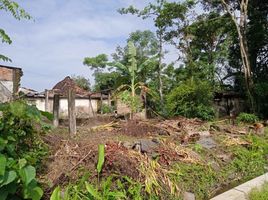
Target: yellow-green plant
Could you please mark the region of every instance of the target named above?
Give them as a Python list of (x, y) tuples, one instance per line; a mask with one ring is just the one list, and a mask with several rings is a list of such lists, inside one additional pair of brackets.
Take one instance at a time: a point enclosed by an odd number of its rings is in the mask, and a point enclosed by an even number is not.
[(104, 162), (105, 156), (105, 148), (103, 144), (100, 144), (98, 147), (98, 161), (97, 166), (98, 178), (98, 182), (99, 180), (99, 176), (101, 172)]
[[(129, 41), (128, 44), (128, 65), (125, 65), (119, 62), (108, 63), (111, 65), (115, 67), (124, 71), (130, 75), (130, 85), (126, 84), (119, 86), (114, 94), (120, 94), (120, 92), (124, 91), (120, 96), (122, 101), (127, 104), (130, 108), (131, 112), (131, 119), (133, 118), (133, 114), (141, 107), (140, 99), (137, 96), (136, 91), (139, 89), (144, 91), (148, 91), (148, 89), (145, 85), (145, 84), (140, 82), (136, 83), (136, 78), (137, 74), (140, 70), (151, 62), (153, 62), (153, 59), (149, 59), (139, 66), (137, 66), (136, 54), (137, 56), (136, 48), (133, 42)], [(126, 91), (130, 90), (130, 94)]]

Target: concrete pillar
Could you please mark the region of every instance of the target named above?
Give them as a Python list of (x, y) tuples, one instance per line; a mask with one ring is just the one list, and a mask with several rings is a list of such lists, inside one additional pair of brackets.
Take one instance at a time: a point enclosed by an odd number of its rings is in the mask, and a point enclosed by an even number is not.
[(48, 112), (49, 112), (49, 91), (47, 90), (45, 90), (45, 111)]
[(60, 97), (59, 99), (59, 94), (55, 94), (53, 100), (53, 115), (54, 117), (53, 121), (53, 125), (56, 127), (58, 127), (59, 123), (59, 103)]
[(103, 114), (103, 99), (102, 92), (100, 93), (101, 97), (100, 95), (101, 99), (101, 104), (100, 108), (101, 110), (101, 114)]
[(69, 131), (70, 135), (74, 136), (75, 134), (76, 136), (76, 119), (75, 102), (75, 92), (71, 89), (69, 89), (68, 94), (68, 109), (69, 125)]
[(94, 118), (95, 114), (92, 103), (91, 97), (89, 95), (89, 103), (92, 114), (92, 116), (90, 112), (89, 114), (89, 117), (92, 117), (93, 116)]

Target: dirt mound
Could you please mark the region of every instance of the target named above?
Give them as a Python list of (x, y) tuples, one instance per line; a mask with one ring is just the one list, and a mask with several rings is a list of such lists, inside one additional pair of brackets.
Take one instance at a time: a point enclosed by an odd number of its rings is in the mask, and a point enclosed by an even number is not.
[(140, 173), (138, 169), (139, 168), (139, 164), (138, 159), (131, 155), (130, 151), (126, 148), (114, 142), (112, 142), (105, 145), (105, 161), (103, 169), (103, 175), (115, 174), (119, 175), (128, 176), (136, 180), (139, 176), (140, 178)]
[(120, 128), (117, 130), (116, 131), (124, 135), (129, 135), (137, 137), (138, 136), (142, 136), (159, 135), (168, 135), (168, 133), (167, 131), (156, 126), (155, 123), (149, 123), (144, 121), (132, 120), (125, 123), (122, 123)]
[[(89, 141), (90, 138), (84, 138), (84, 140), (80, 140), (68, 139), (66, 137), (57, 135), (49, 135), (45, 137), (48, 145), (50, 146), (52, 152), (48, 159), (48, 164), (44, 173), (42, 177), (46, 177), (45, 183), (49, 179), (49, 187), (47, 190), (48, 193), (52, 191), (54, 186), (59, 185), (64, 185), (70, 182), (74, 182), (80, 178), (85, 172), (91, 172), (91, 180), (97, 179), (97, 175), (96, 168), (98, 160), (98, 141)], [(102, 176), (108, 176), (112, 174), (119, 175), (124, 175), (136, 179), (140, 178), (139, 167), (139, 163), (137, 158), (134, 157), (128, 149), (122, 146), (117, 142), (113, 141), (105, 143), (105, 141), (102, 142), (105, 144), (105, 160), (102, 172)]]

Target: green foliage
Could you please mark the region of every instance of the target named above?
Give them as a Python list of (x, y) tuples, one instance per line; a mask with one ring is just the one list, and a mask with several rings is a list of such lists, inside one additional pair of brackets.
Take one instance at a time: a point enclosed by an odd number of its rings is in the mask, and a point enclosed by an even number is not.
[(24, 9), (19, 6), (19, 4), (14, 1), (8, 0), (0, 0), (0, 10), (4, 10), (11, 13), (15, 19), (19, 20), (24, 19), (31, 19), (31, 17)]
[[(141, 192), (142, 184), (138, 183), (127, 177), (121, 177), (121, 178), (114, 176), (110, 176), (105, 179), (97, 186), (86, 181), (81, 184), (84, 179), (83, 177), (79, 183), (73, 185), (71, 184), (61, 192), (60, 187), (55, 188), (49, 200), (78, 200), (82, 199), (89, 200), (112, 200), (123, 199), (127, 200), (128, 199), (139, 200), (143, 199), (142, 190)], [(64, 192), (64, 196), (61, 195), (62, 192)]]
[(176, 182), (182, 184), (180, 184), (180, 188), (186, 191), (190, 191), (194, 192), (198, 200), (199, 199), (208, 199), (209, 195), (209, 191), (211, 187), (217, 180), (217, 173), (210, 167), (196, 164), (192, 164), (178, 163), (173, 167), (173, 171), (177, 173), (170, 174), (170, 178)]
[(95, 80), (94, 91), (106, 90), (107, 89), (115, 89), (121, 85), (122, 83), (126, 82), (126, 77), (121, 76), (119, 72), (96, 72), (95, 74), (94, 72)]
[(2, 38), (2, 43), (6, 43), (11, 44), (12, 42), (10, 38), (5, 32), (3, 29), (0, 29), (0, 38)]
[(268, 183), (265, 183), (262, 187), (258, 189), (259, 188), (255, 188), (250, 192), (249, 196), (249, 200), (267, 200), (268, 198)]
[(50, 198), (50, 200), (61, 200), (61, 194), (60, 187), (59, 186), (55, 188)]
[(255, 98), (257, 106), (257, 109), (258, 115), (262, 116), (263, 118), (267, 118), (268, 116), (268, 106), (267, 102), (268, 96), (268, 82), (262, 81), (264, 82), (259, 82), (255, 84)]
[(52, 121), (54, 117), (52, 113), (44, 111), (40, 111), (41, 115), (45, 117), (49, 120)]
[(141, 99), (136, 95), (133, 97), (132, 97), (131, 93), (127, 90), (124, 91), (118, 94), (118, 96), (120, 100), (130, 108), (134, 112), (138, 112), (142, 107)]
[(1, 199), (11, 199), (18, 197), (25, 199), (30, 199), (37, 200), (41, 199), (43, 192), (41, 188), (39, 187), (35, 178), (36, 174), (36, 169), (31, 165), (35, 165), (40, 162), (41, 156), (45, 154), (44, 146), (40, 140), (34, 126), (40, 122), (41, 116), (40, 112), (35, 107), (27, 105), (26, 102), (16, 101), (9, 103), (1, 104), (0, 108), (1, 113), (0, 122), (0, 183)]
[[(126, 72), (130, 77), (130, 85), (126, 84), (122, 85), (118, 88), (117, 87), (116, 95), (121, 92), (121, 97), (122, 101), (126, 103), (130, 106), (131, 112), (131, 120), (133, 117), (133, 113), (137, 111), (138, 101), (136, 94), (137, 90), (143, 91), (148, 89), (144, 84), (139, 82), (137, 84), (137, 75), (138, 71), (145, 67), (147, 62), (150, 62), (150, 59), (147, 60), (142, 64), (138, 66), (137, 63), (136, 57), (137, 53), (137, 49), (132, 41), (129, 41), (128, 44), (127, 54), (128, 56), (127, 64), (125, 65), (119, 62), (114, 62), (109, 64), (121, 70)], [(120, 91), (124, 91), (123, 93)], [(130, 91), (127, 90), (129, 89)]]
[(232, 178), (233, 179), (241, 181), (246, 181), (262, 174), (265, 173), (265, 167), (267, 164), (266, 156), (268, 153), (268, 147), (267, 138), (265, 138), (265, 139), (255, 135), (250, 135), (243, 138), (250, 143), (252, 144), (247, 148), (239, 145), (233, 147), (229, 147), (229, 151), (233, 153), (234, 155), (234, 159), (227, 165), (223, 168), (220, 174), (221, 174), (221, 179), (222, 181), (226, 181), (230, 176), (233, 177), (235, 174), (235, 178)]
[(111, 176), (106, 179), (106, 180), (101, 183), (101, 189), (100, 191), (92, 185), (87, 182), (85, 182), (87, 191), (90, 197), (93, 197), (93, 199), (102, 200), (106, 200), (121, 199), (126, 198), (126, 197), (123, 192), (116, 190), (112, 190), (112, 178)]
[(79, 76), (72, 75), (72, 77), (71, 77), (79, 87), (85, 90), (89, 91), (90, 89), (90, 83), (89, 79), (88, 79), (83, 76), (81, 76), (77, 75)]
[(245, 113), (240, 113), (236, 119), (238, 122), (250, 123), (254, 123), (258, 121), (259, 120), (257, 116), (253, 114)]
[[(139, 82), (152, 82), (156, 83), (156, 69), (158, 65), (157, 61), (158, 43), (157, 39), (154, 33), (148, 30), (142, 31), (138, 31), (140, 30), (130, 33), (129, 37), (126, 42), (133, 42), (136, 49), (136, 60), (138, 68), (139, 68), (136, 73), (136, 81)], [(127, 66), (129, 57), (128, 45), (124, 47), (119, 46), (116, 48), (116, 52), (112, 54), (112, 56), (115, 62), (119, 62)], [(118, 68), (116, 68), (116, 72), (117, 71), (127, 79), (122, 83), (127, 84), (128, 84), (130, 79), (129, 74), (126, 70)]]
[(98, 158), (97, 171), (99, 175), (101, 171), (104, 163), (105, 153), (105, 148), (103, 144), (100, 144), (98, 147)]
[(104, 114), (111, 113), (114, 111), (114, 107), (110, 106), (106, 104), (103, 104), (101, 108), (102, 113)]
[(203, 81), (199, 81), (189, 80), (181, 84), (167, 95), (167, 104), (170, 114), (174, 116), (175, 115), (182, 115), (186, 117), (196, 117), (200, 118), (204, 120), (211, 120), (214, 116), (214, 112), (212, 108), (212, 104), (213, 95), (212, 90), (210, 86), (207, 82)]
[(108, 59), (108, 56), (105, 54), (100, 54), (95, 57), (86, 57), (84, 60), (83, 64), (88, 66), (92, 69), (98, 70), (106, 67)]

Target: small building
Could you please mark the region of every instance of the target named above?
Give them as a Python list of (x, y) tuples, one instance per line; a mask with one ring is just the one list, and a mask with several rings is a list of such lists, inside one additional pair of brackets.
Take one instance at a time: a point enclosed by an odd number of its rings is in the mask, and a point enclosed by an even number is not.
[(81, 88), (68, 76), (61, 81), (56, 84), (51, 90), (47, 90), (43, 92), (39, 93), (28, 89), (23, 91), (29, 91), (25, 94), (24, 92), (25, 97), (29, 103), (29, 104), (34, 105), (41, 111), (53, 112), (53, 100), (54, 94), (60, 94), (59, 111), (59, 115), (62, 120), (68, 117), (68, 92), (70, 88), (75, 92), (75, 96), (76, 118), (87, 118), (94, 117), (100, 110), (101, 104), (108, 104), (108, 97), (106, 94), (98, 93), (94, 93), (85, 90)]
[(15, 98), (18, 94), (20, 83), (21, 78), (23, 74), (22, 70), (21, 68), (13, 67), (8, 66), (0, 65), (0, 102), (6, 102), (11, 100)]
[(231, 111), (232, 112), (236, 115), (240, 113), (245, 111), (245, 101), (243, 96), (239, 93), (231, 91), (228, 92), (219, 92), (214, 94), (214, 109), (215, 107), (217, 117), (222, 117), (229, 116)]

